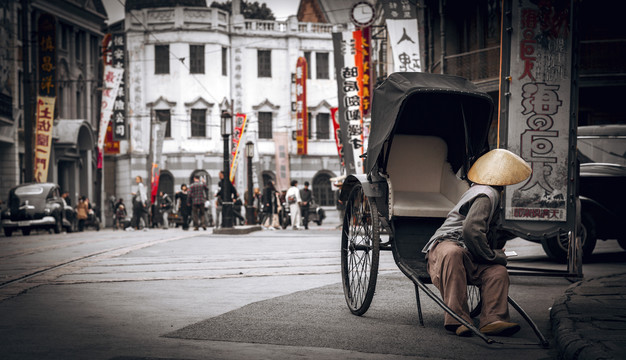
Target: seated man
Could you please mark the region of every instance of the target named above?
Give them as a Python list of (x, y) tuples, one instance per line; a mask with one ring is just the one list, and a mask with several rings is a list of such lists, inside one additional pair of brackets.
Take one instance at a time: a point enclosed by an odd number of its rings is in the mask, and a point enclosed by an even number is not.
[[(508, 295), (509, 280), (503, 248), (506, 238), (501, 238), (504, 234), (498, 232), (496, 226), (500, 213), (499, 200), (504, 186), (518, 183), (528, 178), (531, 173), (531, 168), (522, 158), (504, 149), (495, 149), (479, 158), (468, 173), (468, 179), (474, 183), (450, 212), (443, 224), (431, 238), (422, 251), (426, 254), (428, 261), (428, 271), (433, 283), (439, 290), (445, 304), (464, 319), (471, 323), (467, 299), (467, 284), (471, 283), (479, 287), (482, 301), (479, 330), (486, 335), (510, 336), (520, 330), (520, 325), (510, 322), (507, 299)], [(460, 336), (469, 336), (473, 333), (446, 312), (444, 322), (444, 327)]]

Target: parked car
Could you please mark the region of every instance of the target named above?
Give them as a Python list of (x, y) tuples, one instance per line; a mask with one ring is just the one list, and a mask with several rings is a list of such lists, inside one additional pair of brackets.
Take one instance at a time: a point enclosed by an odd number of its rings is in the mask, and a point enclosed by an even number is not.
[[(600, 125), (596, 126), (578, 126), (578, 156), (580, 163), (579, 190), (579, 196), (581, 203), (581, 227), (579, 231), (584, 259), (591, 255), (598, 239), (605, 240), (616, 239), (621, 247), (626, 250), (626, 234), (621, 223), (626, 217), (626, 208), (623, 203), (626, 198), (626, 125)], [(561, 236), (560, 242), (555, 238), (542, 239), (542, 246), (547, 255), (554, 260), (562, 262), (566, 261), (568, 241), (566, 236)]]
[(32, 229), (52, 229), (56, 233), (60, 233), (64, 228), (71, 232), (73, 229), (72, 219), (67, 216), (72, 213), (65, 203), (60, 194), (60, 190), (58, 185), (53, 183), (27, 183), (15, 187), (10, 190), (6, 207), (1, 216), (2, 227), (6, 236), (11, 236), (14, 231), (21, 230), (24, 235), (29, 235)]

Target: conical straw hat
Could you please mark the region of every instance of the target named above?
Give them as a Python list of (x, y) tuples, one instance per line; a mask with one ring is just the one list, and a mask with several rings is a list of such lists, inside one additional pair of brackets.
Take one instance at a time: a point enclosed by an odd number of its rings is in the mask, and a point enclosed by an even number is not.
[(502, 186), (515, 184), (523, 181), (529, 177), (532, 171), (528, 163), (516, 154), (504, 149), (494, 149), (480, 157), (469, 170), (468, 175), (469, 180), (475, 183), (479, 184), (495, 186)]

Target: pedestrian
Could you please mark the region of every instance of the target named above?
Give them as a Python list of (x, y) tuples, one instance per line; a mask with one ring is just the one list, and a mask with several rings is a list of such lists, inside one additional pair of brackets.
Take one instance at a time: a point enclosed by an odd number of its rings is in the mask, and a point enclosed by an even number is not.
[(188, 205), (190, 205), (192, 210), (192, 215), (194, 226), (195, 231), (199, 230), (199, 227), (202, 226), (203, 230), (207, 229), (205, 220), (204, 211), (204, 205), (207, 198), (208, 187), (206, 185), (203, 181), (201, 182), (199, 176), (195, 175), (193, 179), (194, 180), (193, 184), (189, 187), (189, 195), (187, 201)]
[(160, 210), (162, 215), (163, 229), (168, 229), (169, 227), (169, 214), (172, 208), (172, 201), (168, 194), (163, 192), (164, 191), (160, 191), (158, 202)]
[(274, 186), (274, 182), (272, 180), (268, 180), (264, 188), (262, 197), (263, 209), (262, 226), (266, 229), (273, 229), (272, 224), (273, 216), (276, 212), (276, 200), (275, 196), (276, 190)]
[(255, 224), (260, 224), (260, 218), (262, 210), (262, 195), (260, 190), (257, 186), (256, 188), (255, 186), (253, 194), (253, 198), (254, 214)]
[(124, 223), (126, 219), (127, 213), (123, 202), (116, 207), (115, 216), (116, 221), (114, 226), (118, 229), (124, 229)]
[[(222, 219), (224, 215), (223, 210), (223, 191), (225, 191), (224, 186), (226, 184), (226, 180), (223, 171), (219, 171), (219, 176), (218, 191), (215, 196), (217, 197), (216, 204), (216, 212), (221, 213)], [(240, 212), (237, 214), (234, 209), (235, 202), (238, 198), (238, 194), (236, 189), (234, 185), (228, 180), (230, 184), (230, 198), (232, 214), (234, 216), (238, 219), (244, 219)], [(223, 218), (222, 220), (222, 226), (223, 224)], [(233, 218), (233, 224), (235, 221)], [(217, 217), (219, 218), (219, 214)]]
[(182, 230), (189, 230), (189, 216), (191, 211), (188, 202), (188, 188), (186, 184), (182, 184), (180, 191), (176, 193), (175, 198), (177, 205), (176, 209), (178, 213), (182, 220)]
[(69, 206), (71, 206), (71, 199), (69, 195), (69, 192), (65, 192), (62, 194), (62, 198), (66, 201), (64, 202)]
[(137, 185), (136, 191), (132, 193), (133, 197), (133, 227), (138, 230), (143, 229), (147, 229), (148, 225), (148, 217), (147, 219), (148, 212), (147, 195), (145, 187), (141, 176), (136, 176), (135, 180)]
[(312, 200), (312, 193), (309, 187), (309, 182), (305, 180), (304, 184), (304, 188), (300, 190), (300, 196), (302, 201), (301, 206), (301, 211), (303, 224), (305, 229), (308, 229), (309, 215), (310, 204)]
[(286, 197), (287, 203), (289, 207), (292, 227), (292, 229), (297, 230), (301, 229), (300, 223), (301, 217), (300, 210), (300, 206), (302, 202), (300, 195), (300, 191), (297, 186), (298, 183), (297, 180), (291, 180), (291, 187), (287, 190)]
[(76, 207), (76, 211), (78, 222), (78, 231), (82, 232), (84, 229), (85, 222), (88, 218), (89, 206), (85, 196), (81, 196), (78, 203)]
[[(508, 307), (509, 276), (506, 268), (507, 260), (503, 248), (506, 241), (514, 236), (496, 228), (501, 214), (500, 197), (506, 185), (516, 184), (528, 178), (531, 173), (531, 168), (522, 158), (504, 149), (495, 149), (480, 157), (470, 169), (467, 177), (473, 184), (449, 213), (443, 224), (431, 238), (422, 251), (426, 254), (428, 271), (433, 283), (439, 290), (445, 304), (465, 320), (472, 324), (467, 304), (467, 283), (473, 284), (479, 287), (482, 303), (479, 330), (486, 335), (510, 336), (520, 330), (519, 324), (510, 322)], [(472, 331), (445, 312), (444, 327), (460, 336), (470, 336)]]
[(235, 217), (234, 222), (237, 224), (241, 225), (245, 224), (245, 219), (241, 212), (242, 207), (243, 203), (236, 193), (235, 195), (232, 208), (234, 217)]

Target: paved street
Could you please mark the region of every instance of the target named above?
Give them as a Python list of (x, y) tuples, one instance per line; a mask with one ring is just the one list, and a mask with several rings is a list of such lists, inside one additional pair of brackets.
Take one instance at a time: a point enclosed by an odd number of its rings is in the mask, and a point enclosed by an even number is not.
[[(331, 216), (323, 226), (312, 225), (309, 231), (262, 231), (243, 236), (217, 236), (208, 231), (156, 230), (128, 232), (108, 230), (56, 235), (44, 233), (0, 239), (0, 356), (4, 359), (76, 358), (101, 359), (173, 358), (178, 359), (287, 359), (297, 357), (307, 359), (354, 359), (457, 358), (476, 353), (475, 358), (554, 358), (554, 350), (519, 344), (536, 341), (527, 326), (513, 339), (518, 345), (486, 345), (476, 338), (461, 339), (448, 335), (442, 328), (442, 311), (423, 295), (422, 300), (426, 328), (417, 326), (413, 285), (397, 270), (390, 253), (381, 253), (381, 274), (372, 308), (362, 317), (352, 316), (345, 306), (339, 276), (339, 233)], [(546, 336), (550, 337), (549, 308), (570, 284), (566, 279), (514, 277), (510, 293), (533, 317)], [(599, 242), (594, 260), (584, 268), (586, 277), (623, 272), (626, 268), (619, 258), (623, 254), (615, 242)], [(516, 265), (562, 267), (547, 262), (540, 245), (517, 239), (506, 247), (519, 253)]]

